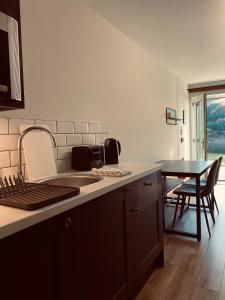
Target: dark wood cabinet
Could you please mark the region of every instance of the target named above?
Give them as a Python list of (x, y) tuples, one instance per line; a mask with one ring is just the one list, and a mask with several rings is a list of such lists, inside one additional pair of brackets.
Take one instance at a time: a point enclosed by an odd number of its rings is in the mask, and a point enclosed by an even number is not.
[(160, 185), (161, 177), (159, 172), (145, 177), (127, 187), (127, 234), (128, 256), (128, 262), (130, 278), (129, 282), (130, 284), (130, 297), (135, 296), (151, 273), (154, 263), (157, 259), (159, 264), (163, 267), (163, 259), (162, 218), (162, 208), (161, 183)]
[(22, 50), (21, 28), (20, 5), (20, 0), (1, 0), (0, 3), (0, 64), (0, 110), (7, 110), (11, 109), (24, 108), (24, 94), (23, 73)]
[[(125, 207), (125, 197), (123, 189), (117, 189), (117, 190), (99, 198), (86, 207), (83, 215), (82, 224), (82, 241), (83, 255), (81, 259), (82, 263), (82, 268), (83, 296), (81, 299), (87, 300), (91, 299), (95, 300), (104, 299), (109, 299), (120, 300), (125, 299), (127, 288), (126, 252), (126, 240)], [(88, 289), (86, 284), (88, 281)]]
[(59, 216), (58, 220), (60, 227), (58, 234), (58, 250), (57, 261), (58, 269), (57, 274), (58, 284), (57, 288), (58, 292), (58, 296), (57, 300), (64, 299), (82, 299), (82, 283), (81, 276), (82, 264), (80, 258), (82, 255), (81, 241), (82, 237), (81, 226), (81, 207), (77, 207)]
[(22, 298), (20, 299), (65, 300), (69, 299), (84, 300), (127, 300), (133, 299), (153, 269), (156, 263), (163, 265), (162, 220), (162, 206), (160, 184), (160, 173), (158, 172), (113, 191), (82, 205), (0, 241), (0, 255), (4, 258), (1, 267), (1, 283), (3, 282), (4, 300)]
[[(78, 299), (87, 300), (112, 299), (119, 300), (126, 299), (127, 287), (126, 247), (125, 208), (125, 196), (122, 188), (110, 193), (90, 202), (79, 209), (79, 213), (75, 211), (70, 218), (75, 221), (74, 227), (72, 220), (72, 225), (69, 229), (70, 233), (66, 234), (66, 241), (63, 235), (60, 247), (67, 256), (68, 263), (65, 269), (64, 254), (62, 257), (62, 267), (60, 276), (64, 285), (61, 292), (61, 300)], [(67, 278), (69, 273), (70, 281), (64, 281), (63, 278)], [(71, 240), (74, 242), (71, 248)]]
[(1, 262), (0, 273), (1, 295), (1, 299), (8, 300), (20, 299), (27, 300), (45, 300), (55, 300), (57, 295), (57, 230), (57, 222), (53, 219), (52, 219), (24, 230), (0, 241), (0, 254)]
[(69, 219), (71, 223), (69, 227), (64, 229), (61, 235), (59, 249), (60, 247), (60, 270), (59, 274), (60, 278), (60, 300), (75, 299), (89, 300), (112, 299), (119, 300), (126, 299), (127, 291), (126, 245), (126, 231), (124, 218), (125, 214), (125, 195), (123, 189), (119, 189), (90, 202), (82, 207), (73, 210), (64, 216), (65, 224)]

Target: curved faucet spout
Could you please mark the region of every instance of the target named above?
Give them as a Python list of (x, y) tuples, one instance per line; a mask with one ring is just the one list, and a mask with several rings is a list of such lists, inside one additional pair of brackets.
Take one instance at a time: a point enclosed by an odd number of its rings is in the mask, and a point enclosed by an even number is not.
[(21, 177), (22, 175), (22, 143), (24, 138), (29, 132), (39, 130), (37, 131), (42, 131), (48, 133), (50, 137), (51, 137), (55, 148), (56, 148), (56, 141), (52, 133), (46, 128), (39, 126), (31, 126), (22, 131), (21, 135), (18, 142), (19, 156), (19, 164), (18, 177)]

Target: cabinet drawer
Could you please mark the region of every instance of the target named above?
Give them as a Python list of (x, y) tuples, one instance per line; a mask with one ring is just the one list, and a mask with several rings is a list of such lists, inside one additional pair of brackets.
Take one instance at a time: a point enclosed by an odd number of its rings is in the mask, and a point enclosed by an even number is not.
[(137, 185), (137, 189), (138, 199), (141, 199), (148, 195), (151, 196), (155, 195), (155, 193), (157, 190), (157, 174), (155, 173), (153, 174), (151, 174), (139, 180), (138, 179)]

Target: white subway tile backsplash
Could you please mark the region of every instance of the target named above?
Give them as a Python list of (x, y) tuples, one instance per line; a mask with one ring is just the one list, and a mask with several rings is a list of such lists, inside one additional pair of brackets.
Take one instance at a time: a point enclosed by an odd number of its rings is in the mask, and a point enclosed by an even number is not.
[(106, 134), (96, 134), (96, 144), (103, 144), (106, 138)]
[(35, 120), (35, 124), (38, 125), (47, 125), (49, 130), (53, 133), (56, 133), (57, 132), (56, 127), (56, 121), (40, 120)]
[(9, 119), (9, 134), (19, 134), (20, 132), (20, 125), (34, 125), (34, 120), (20, 119)]
[(67, 146), (65, 147), (58, 147), (58, 159), (63, 159), (70, 158), (72, 155), (72, 146)]
[(18, 149), (18, 145), (19, 135), (0, 135), (0, 151), (11, 150), (16, 150)]
[(74, 124), (75, 123), (71, 122), (58, 121), (57, 124), (57, 133), (74, 133)]
[(68, 159), (64, 159), (62, 160), (57, 160), (56, 163), (57, 172), (60, 173), (68, 171)]
[(9, 130), (9, 123), (8, 119), (0, 118), (0, 134), (8, 134)]
[[(103, 143), (106, 137), (106, 123), (70, 122), (66, 121), (46, 120), (35, 119), (35, 120), (5, 118), (0, 118), (0, 176), (17, 175), (18, 169), (18, 142), (20, 134), (20, 125), (25, 125), (30, 126), (34, 125), (47, 126), (54, 135), (58, 147), (53, 149), (58, 172), (64, 172), (72, 169), (72, 158), (71, 160), (72, 149), (74, 145)], [(26, 179), (28, 179), (26, 169), (24, 151), (22, 155), (23, 172), (25, 172)]]
[(100, 128), (99, 129), (101, 133), (106, 133), (107, 132), (107, 128), (106, 123), (100, 123)]
[(82, 122), (78, 123), (74, 123), (75, 131), (75, 133), (88, 133), (89, 131), (88, 123), (83, 123), (85, 122), (81, 123)]
[[(6, 176), (10, 176), (14, 175), (17, 176), (18, 172), (18, 167), (10, 167), (8, 168), (4, 168), (0, 169), (0, 175), (1, 177)], [(22, 169), (23, 175), (24, 173), (24, 167), (23, 165)]]
[(66, 146), (66, 135), (64, 134), (54, 134), (55, 139), (57, 147), (58, 146)]
[(104, 123), (89, 123), (89, 132), (92, 133), (106, 133), (106, 124)]
[(68, 134), (67, 137), (67, 145), (72, 145), (70, 146), (75, 145), (81, 145), (82, 143), (82, 135), (80, 134)]
[[(19, 162), (18, 164), (19, 158), (18, 160), (19, 153), (18, 155), (18, 150), (14, 151), (10, 151), (10, 156), (11, 166), (18, 166)], [(24, 152), (22, 149), (22, 164), (25, 164), (25, 159)]]
[(90, 145), (94, 145), (95, 143), (95, 134), (84, 134), (83, 137), (83, 144), (88, 145), (88, 144)]
[(100, 124), (98, 123), (89, 123), (89, 132), (92, 133), (100, 133)]
[(6, 168), (10, 167), (10, 158), (9, 151), (3, 151), (5, 152), (0, 152), (0, 168)]
[(69, 158), (68, 161), (68, 170), (72, 170), (72, 158)]

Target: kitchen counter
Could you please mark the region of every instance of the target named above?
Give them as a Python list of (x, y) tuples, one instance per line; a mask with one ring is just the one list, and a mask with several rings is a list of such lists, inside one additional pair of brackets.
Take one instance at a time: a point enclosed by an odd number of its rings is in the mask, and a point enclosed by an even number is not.
[[(132, 174), (122, 177), (104, 177), (104, 179), (96, 183), (81, 187), (80, 190), (80, 194), (74, 197), (56, 203), (37, 210), (31, 211), (27, 211), (4, 206), (0, 206), (0, 239), (1, 239), (43, 221), (89, 201), (120, 187), (154, 172), (160, 170), (161, 166), (160, 164), (144, 164), (146, 163), (139, 164), (127, 163), (125, 164), (121, 164), (117, 167), (132, 171)], [(68, 172), (65, 174), (71, 173), (75, 174), (74, 170), (73, 172)], [(83, 172), (86, 174), (91, 172)], [(80, 174), (82, 172), (76, 172)]]

